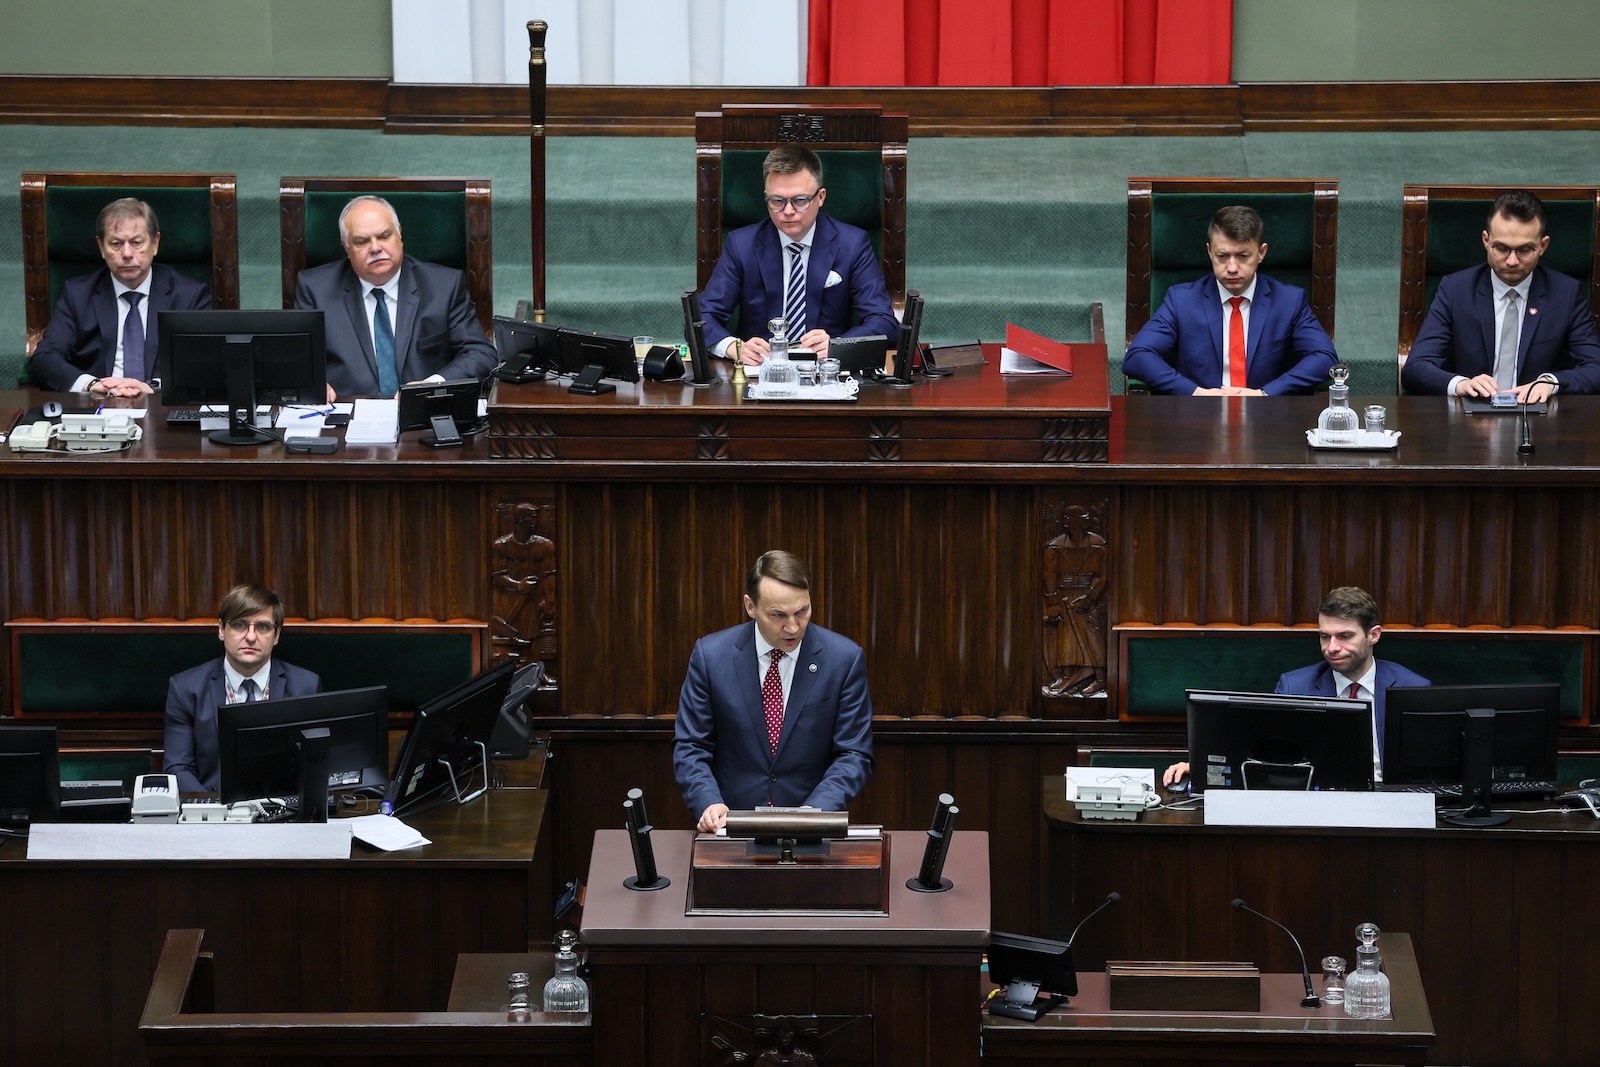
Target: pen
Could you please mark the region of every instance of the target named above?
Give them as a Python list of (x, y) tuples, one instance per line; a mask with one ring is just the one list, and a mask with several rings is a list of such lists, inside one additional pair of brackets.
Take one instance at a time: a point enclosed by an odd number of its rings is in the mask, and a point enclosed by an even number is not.
[(328, 411), (314, 410), (298, 417), (303, 420), (315, 417), (324, 417), (336, 413), (331, 407)]
[(104, 410), (104, 404), (97, 405), (96, 415), (103, 414)]

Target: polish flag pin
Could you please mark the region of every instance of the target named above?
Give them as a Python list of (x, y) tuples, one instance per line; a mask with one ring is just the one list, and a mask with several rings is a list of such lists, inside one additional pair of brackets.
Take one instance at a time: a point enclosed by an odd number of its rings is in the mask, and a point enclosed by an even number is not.
[(1528, 313), (1530, 316), (1538, 314), (1538, 309), (1535, 307), (1528, 307)]

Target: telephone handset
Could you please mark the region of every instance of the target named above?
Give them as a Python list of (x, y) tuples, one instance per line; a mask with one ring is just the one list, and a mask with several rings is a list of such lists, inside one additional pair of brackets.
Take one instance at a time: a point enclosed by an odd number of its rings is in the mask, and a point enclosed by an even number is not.
[(154, 773), (136, 776), (133, 787), (131, 818), (135, 821), (158, 821), (177, 822), (180, 810), (180, 797), (175, 775), (164, 773)]

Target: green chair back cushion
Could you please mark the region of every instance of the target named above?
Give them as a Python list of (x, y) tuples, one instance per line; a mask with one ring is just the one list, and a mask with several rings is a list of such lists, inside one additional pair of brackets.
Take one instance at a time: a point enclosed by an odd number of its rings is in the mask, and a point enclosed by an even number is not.
[(1276, 280), (1308, 290), (1311, 284), (1314, 241), (1314, 196), (1310, 193), (1153, 193), (1151, 200), (1151, 281), (1150, 306), (1152, 314), (1160, 306), (1169, 287), (1207, 275), (1212, 268), (1205, 248), (1210, 220), (1220, 208), (1236, 204), (1251, 207), (1261, 214), (1268, 251), (1262, 270)]
[(147, 202), (155, 212), (161, 229), (157, 261), (209, 286), (213, 280), (213, 253), (210, 187), (98, 187), (48, 186), (45, 201), (51, 307), (55, 307), (65, 282), (103, 266), (95, 240), (95, 221), (100, 211), (110, 202), (129, 195)]
[(59, 758), (59, 777), (62, 782), (120, 780), (125, 790), (131, 790), (134, 778), (154, 771), (152, 753), (148, 750), (133, 752), (109, 752), (75, 751), (69, 749), (61, 752)]
[[(24, 714), (106, 712), (121, 714), (162, 714), (170, 675), (219, 657), (222, 648), (214, 632), (176, 630), (165, 632), (25, 632), (19, 635), (19, 688)], [(387, 684), (391, 711), (410, 711), (476, 673), (471, 635), (466, 632), (411, 632), (379, 630), (298, 631), (288, 628), (273, 655), (319, 675), (326, 691)], [(81, 667), (88, 662), (115, 664), (113, 672), (86, 672)]]
[[(1185, 689), (1193, 688), (1272, 693), (1279, 675), (1318, 661), (1318, 644), (1314, 631), (1299, 632), (1200, 631), (1175, 637), (1128, 635), (1124, 668), (1127, 692), (1127, 711), (1130, 716), (1185, 718)], [(1562, 718), (1582, 719), (1584, 636), (1518, 639), (1463, 634), (1458, 637), (1425, 636), (1401, 631), (1386, 631), (1379, 646), (1379, 657), (1401, 664), (1439, 684), (1508, 684), (1555, 681), (1562, 683)]]
[[(818, 152), (823, 163), (826, 195), (823, 211), (838, 220), (863, 229), (871, 236), (875, 251), (881, 256), (883, 193), (882, 152), (865, 150), (835, 151)], [(724, 238), (730, 230), (770, 218), (764, 200), (764, 180), (761, 167), (767, 152), (754, 150), (732, 150), (723, 152), (721, 187), (722, 234)]]
[[(394, 207), (400, 221), (405, 255), (466, 271), (468, 251), (466, 197), (464, 191), (394, 191), (374, 190)], [(361, 192), (307, 190), (304, 195), (306, 267), (313, 267), (345, 258), (337, 220), (345, 205)]]
[[(1493, 207), (1494, 197), (1478, 200), (1439, 199), (1430, 201), (1428, 211), (1426, 269), (1427, 302), (1430, 306), (1440, 280), (1446, 275), (1486, 263), (1486, 253), (1482, 240), (1488, 214)], [(1595, 207), (1592, 200), (1544, 201), (1547, 231), (1552, 237), (1549, 249), (1540, 261), (1543, 266), (1571, 276), (1583, 283), (1586, 301), (1591, 290), (1594, 251)]]

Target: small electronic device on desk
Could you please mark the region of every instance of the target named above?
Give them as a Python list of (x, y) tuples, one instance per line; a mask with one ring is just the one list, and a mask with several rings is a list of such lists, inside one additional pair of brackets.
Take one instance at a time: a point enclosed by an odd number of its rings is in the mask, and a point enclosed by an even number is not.
[(562, 366), (570, 370), (576, 369), (577, 375), (568, 392), (584, 395), (598, 395), (615, 391), (616, 387), (603, 379), (627, 382), (639, 382), (639, 376), (632, 339), (628, 337), (567, 329), (562, 329), (559, 335)]
[(443, 382), (406, 384), (400, 388), (397, 412), (397, 431), (402, 432), (413, 430), (433, 430), (419, 439), (420, 444), (435, 448), (460, 447), (464, 442), (464, 434), (479, 433), (486, 421), (479, 418), (479, 401), (482, 395), (482, 384), (476, 379), (457, 379)]
[(848, 813), (772, 809), (728, 812), (725, 836), (698, 836), (692, 851), (688, 914), (695, 915), (775, 912), (884, 915), (888, 899), (889, 841), (876, 827), (849, 828)]
[(527, 321), (496, 315), (492, 321), (496, 352), (501, 364), (494, 374), (501, 382), (524, 383), (544, 380), (547, 376), (562, 373), (559, 337), (560, 328), (550, 323)]

